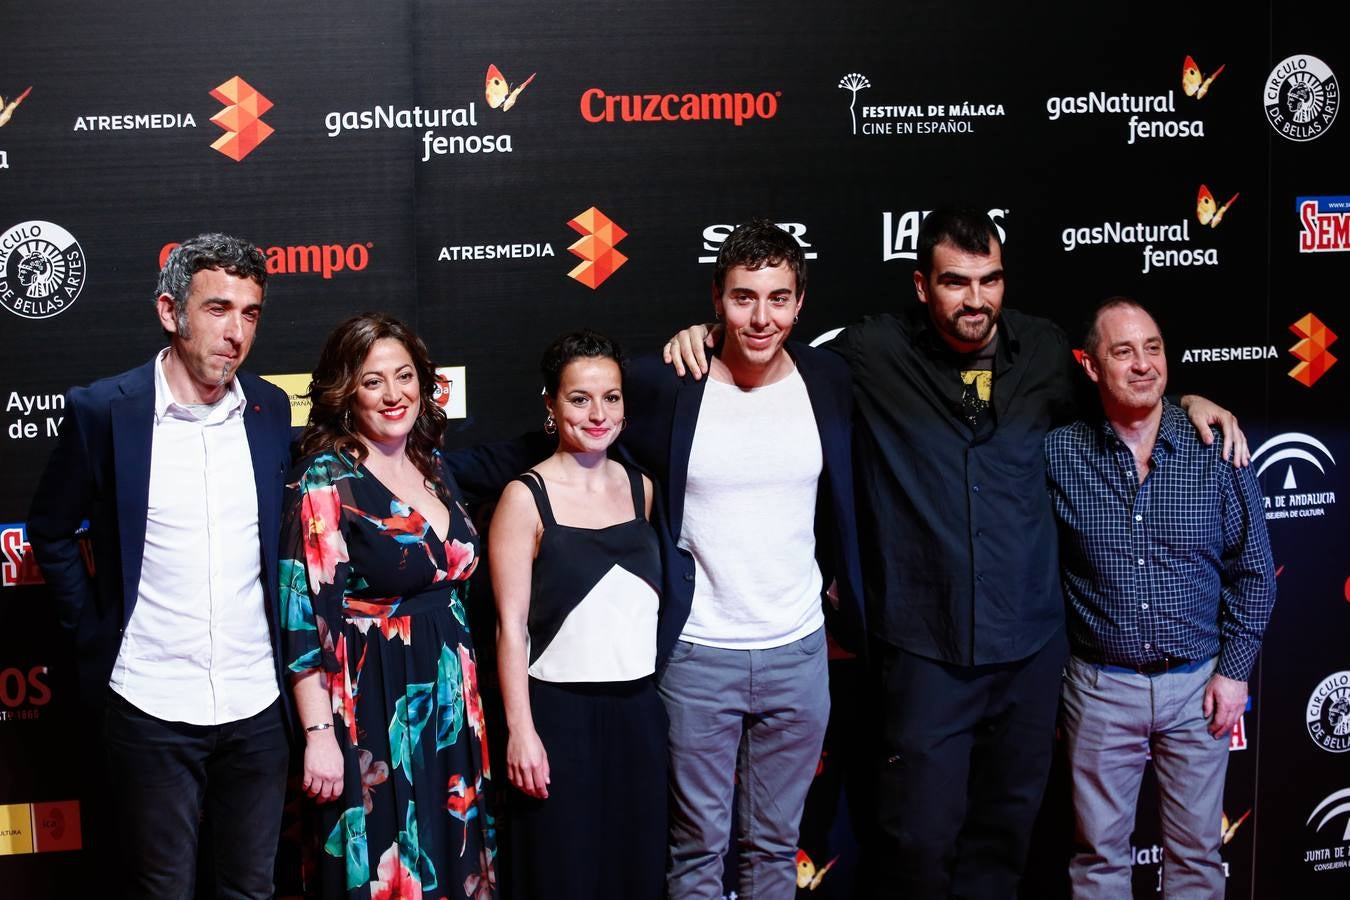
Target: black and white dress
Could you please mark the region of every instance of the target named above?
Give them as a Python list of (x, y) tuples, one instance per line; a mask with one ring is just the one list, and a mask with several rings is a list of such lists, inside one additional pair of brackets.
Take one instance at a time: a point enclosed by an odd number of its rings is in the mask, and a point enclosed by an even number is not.
[(655, 688), (656, 632), (662, 574), (658, 538), (646, 518), (642, 476), (628, 468), (635, 518), (596, 530), (557, 523), (541, 476), (533, 470), (519, 478), (532, 492), (544, 528), (533, 568), (528, 626), (531, 711), (550, 766), (549, 798), (540, 801), (516, 792), (517, 808), (511, 830), (511, 897), (545, 900), (621, 898), (658, 900), (663, 893), (666, 849), (666, 715)]

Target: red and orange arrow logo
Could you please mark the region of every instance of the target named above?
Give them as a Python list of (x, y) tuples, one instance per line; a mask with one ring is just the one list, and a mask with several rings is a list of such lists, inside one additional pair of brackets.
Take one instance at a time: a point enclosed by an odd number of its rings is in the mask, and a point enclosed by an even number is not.
[(1301, 360), (1288, 374), (1303, 385), (1310, 387), (1326, 373), (1337, 360), (1327, 349), (1339, 337), (1316, 317), (1311, 312), (1289, 326), (1289, 330), (1302, 339), (1290, 349), (1291, 354)]
[(211, 90), (210, 96), (227, 106), (211, 118), (212, 122), (225, 129), (225, 133), (212, 144), (212, 148), (238, 162), (274, 133), (274, 129), (259, 118), (274, 106), (271, 101), (237, 75)]
[(568, 273), (570, 277), (595, 290), (629, 259), (614, 246), (627, 237), (628, 233), (595, 207), (592, 207), (567, 222), (570, 227), (584, 236), (568, 247), (569, 251), (584, 260)]

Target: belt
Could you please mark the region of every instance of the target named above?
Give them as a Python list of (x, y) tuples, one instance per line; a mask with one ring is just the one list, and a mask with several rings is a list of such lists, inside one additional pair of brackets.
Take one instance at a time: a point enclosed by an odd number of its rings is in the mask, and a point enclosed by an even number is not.
[(1105, 669), (1135, 673), (1148, 676), (1163, 674), (1167, 672), (1192, 666), (1195, 661), (1188, 660), (1177, 657), (1166, 656), (1160, 660), (1142, 663), (1109, 663), (1094, 659), (1086, 660)]

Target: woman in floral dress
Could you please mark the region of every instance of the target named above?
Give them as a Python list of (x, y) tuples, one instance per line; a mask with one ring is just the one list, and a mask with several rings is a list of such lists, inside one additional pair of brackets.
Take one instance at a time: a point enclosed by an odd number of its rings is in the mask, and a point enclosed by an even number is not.
[(364, 314), (340, 324), (325, 344), (310, 387), (311, 414), (301, 442), (301, 457), (288, 483), (281, 567), (281, 598), (289, 667), (305, 741), (303, 788), (319, 803), (305, 887), (312, 896), (373, 898), (455, 897), (489, 900), (496, 897), (494, 824), (484, 802), (490, 772), (472, 639), (466, 621), (467, 580), (477, 563), (478, 536), (458, 500), (456, 486), (437, 449), (446, 418), (432, 398), (436, 377), (423, 344), (404, 324), (382, 314)]

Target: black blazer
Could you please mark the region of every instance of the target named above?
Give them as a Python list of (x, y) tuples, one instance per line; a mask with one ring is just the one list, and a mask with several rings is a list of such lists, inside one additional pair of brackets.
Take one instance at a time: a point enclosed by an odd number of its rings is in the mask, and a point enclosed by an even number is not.
[[(149, 488), (154, 401), (154, 360), (146, 365), (68, 392), (60, 436), (34, 496), (28, 518), (28, 540), (57, 606), (61, 625), (73, 634), (81, 691), (86, 702), (101, 703), (137, 596), (143, 556)], [(292, 695), (283, 673), (279, 623), (278, 550), (284, 477), (290, 462), (290, 408), (286, 393), (255, 376), (242, 372), (236, 374), (247, 400), (243, 417), (255, 481), (259, 523), (259, 563), (279, 691), (289, 712)], [(95, 574), (90, 578), (75, 535), (83, 520), (88, 520)]]
[[(695, 568), (691, 554), (677, 546), (681, 531), (690, 452), (707, 378), (678, 377), (658, 356), (635, 359), (626, 372), (624, 385), (628, 423), (620, 444), (620, 451), (651, 476), (658, 485), (652, 516), (662, 544), (664, 582), (657, 644), (658, 667), (665, 662), (688, 618), (694, 591)], [(862, 656), (866, 649), (859, 555), (854, 508), (851, 443), (852, 389), (848, 365), (836, 354), (791, 341), (785, 345), (805, 383), (819, 431), (823, 460), (815, 520), (816, 554), (826, 588), (835, 580), (838, 586), (838, 608), (822, 597), (830, 633), (847, 649)]]

